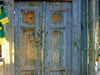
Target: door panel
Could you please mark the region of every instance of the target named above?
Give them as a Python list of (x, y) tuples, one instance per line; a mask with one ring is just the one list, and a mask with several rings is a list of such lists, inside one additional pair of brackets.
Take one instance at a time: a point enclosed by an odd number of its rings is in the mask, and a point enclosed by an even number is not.
[[(51, 37), (50, 37), (51, 39), (50, 39), (50, 43), (49, 42), (51, 48), (50, 48), (50, 53), (49, 53), (50, 55), (49, 56), (51, 57), (49, 58), (50, 64), (49, 64), (49, 67), (50, 67), (50, 75), (54, 75), (57, 74), (57, 75), (61, 75), (65, 73), (66, 70), (65, 62), (67, 62), (65, 61), (65, 48), (64, 48), (64, 41), (66, 41), (64, 40), (64, 36), (65, 36), (64, 31), (61, 31), (61, 30), (52, 30), (51, 33), (49, 35), (51, 35)], [(51, 44), (50, 43), (51, 43)]]
[[(18, 9), (15, 11), (18, 12), (18, 19), (16, 19), (19, 24), (18, 25), (19, 37), (18, 42), (19, 40), (18, 47), (18, 65), (19, 75), (67, 75), (67, 71), (68, 69), (67, 64), (71, 63), (70, 62), (67, 58), (68, 58), (68, 52), (70, 57), (71, 52), (71, 25), (72, 21), (71, 16), (72, 18), (71, 11), (71, 3), (65, 2), (28, 2), (24, 2), (26, 3), (19, 2), (21, 3), (16, 3), (16, 7), (18, 7), (14, 9)], [(71, 67), (70, 65), (69, 67)]]
[(30, 3), (24, 2), (26, 3), (16, 3), (17, 8), (16, 13), (18, 10), (18, 20), (19, 24), (18, 29), (19, 33), (18, 37), (19, 35), (18, 40), (19, 40), (18, 47), (18, 65), (19, 75), (37, 75), (41, 74), (39, 73), (41, 69), (40, 70), (38, 65), (40, 65), (39, 62), (40, 61), (39, 58), (38, 49), (36, 45), (36, 41), (40, 40), (39, 39), (39, 37), (37, 37), (37, 33), (35, 33), (39, 30), (40, 26), (39, 28), (40, 24), (40, 20), (39, 19), (41, 15), (40, 14), (40, 3), (34, 2), (36, 3), (32, 2), (34, 3)]
[[(52, 3), (54, 2), (49, 2), (51, 3), (47, 3), (46, 12), (46, 31), (48, 34), (46, 37), (46, 44), (45, 48), (46, 46), (45, 50), (46, 54), (45, 55), (45, 73), (46, 73), (45, 75), (48, 73), (48, 75), (67, 75), (67, 60), (69, 59), (67, 59), (68, 43), (68, 41), (70, 46), (71, 44), (71, 39), (68, 37), (71, 35), (68, 35), (72, 33), (70, 33), (71, 29), (70, 31), (71, 23), (71, 3), (61, 2), (63, 3), (58, 2)], [(71, 48), (68, 49), (71, 50)], [(46, 65), (48, 64), (48, 66)], [(47, 50), (49, 51), (46, 51)], [(48, 63), (47, 62), (48, 60)], [(48, 68), (48, 71), (47, 69)]]
[[(34, 44), (34, 36), (33, 36), (34, 31), (29, 29), (29, 30), (24, 30), (22, 31), (22, 37), (21, 37), (21, 47), (20, 48), (21, 48), (21, 51), (20, 52), (21, 55), (20, 55), (20, 69), (21, 69), (21, 73), (22, 73), (22, 75), (25, 75), (25, 73), (24, 72), (28, 71), (27, 73), (30, 73), (30, 74), (27, 75), (31, 75), (31, 73), (36, 72), (36, 66), (37, 66), (37, 51)], [(24, 73), (24, 74), (23, 74)]]

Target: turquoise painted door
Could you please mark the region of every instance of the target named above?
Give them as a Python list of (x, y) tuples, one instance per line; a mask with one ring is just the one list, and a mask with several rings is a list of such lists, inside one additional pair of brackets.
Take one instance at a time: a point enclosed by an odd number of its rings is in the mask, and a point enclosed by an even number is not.
[(15, 31), (16, 35), (15, 40), (17, 40), (17, 42), (15, 42), (16, 50), (16, 63), (15, 67), (16, 75), (65, 75), (69, 74), (70, 75), (71, 65), (71, 34), (72, 16), (72, 12), (71, 3), (65, 2), (26, 2), (17, 2), (19, 3), (15, 3)]

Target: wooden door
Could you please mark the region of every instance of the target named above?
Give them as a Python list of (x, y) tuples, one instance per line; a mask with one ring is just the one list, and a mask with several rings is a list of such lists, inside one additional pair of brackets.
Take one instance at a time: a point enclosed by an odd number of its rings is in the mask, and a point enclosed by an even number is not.
[(71, 57), (68, 57), (72, 54), (70, 53), (71, 51), (71, 25), (72, 21), (71, 16), (72, 16), (71, 12), (72, 14), (71, 9), (71, 3), (63, 2), (65, 3), (61, 2), (63, 3), (58, 2), (54, 3), (53, 2), (45, 4), (47, 5), (46, 8), (46, 29), (45, 33), (46, 31), (45, 42), (46, 42), (45, 47), (45, 59), (44, 57), (45, 65), (45, 75), (68, 75), (66, 74), (70, 75), (67, 73), (68, 67), (72, 66), (71, 65), (71, 61), (70, 63)]
[(40, 41), (40, 37), (38, 36), (40, 36), (38, 32), (40, 32), (40, 28), (39, 30), (41, 24), (40, 23), (40, 15), (41, 17), (40, 10), (41, 10), (40, 7), (41, 7), (40, 3), (30, 3), (24, 2), (26, 3), (22, 2), (24, 3), (16, 3), (15, 6), (15, 12), (16, 10), (15, 17), (15, 27), (16, 25), (15, 29), (17, 29), (15, 34), (19, 36), (16, 37), (16, 40), (18, 40), (16, 43), (17, 46), (18, 44), (18, 49), (17, 47), (18, 52), (18, 56), (16, 56), (16, 57), (18, 61), (16, 61), (16, 65), (18, 68), (17, 72), (16, 70), (16, 75), (40, 75), (39, 66), (40, 65), (39, 62), (39, 57), (40, 45), (38, 48), (39, 43), (38, 45), (38, 41)]
[(71, 57), (67, 57), (71, 55), (71, 25), (72, 21), (71, 17), (72, 17), (71, 7), (71, 3), (63, 2), (59, 3), (61, 2), (17, 2), (19, 3), (15, 3), (15, 24), (16, 32), (15, 30), (16, 35), (15, 40), (19, 40), (16, 42), (16, 46), (19, 47), (15, 50), (19, 52), (17, 53), (16, 54), (16, 60), (19, 60), (17, 61), (16, 62), (16, 75), (67, 75), (67, 71), (71, 66), (71, 61), (70, 63)]

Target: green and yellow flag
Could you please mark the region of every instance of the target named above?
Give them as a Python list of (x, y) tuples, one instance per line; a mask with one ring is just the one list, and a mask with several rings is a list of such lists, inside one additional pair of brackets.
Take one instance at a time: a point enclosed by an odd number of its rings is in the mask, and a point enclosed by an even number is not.
[(5, 43), (6, 38), (4, 30), (4, 25), (8, 23), (9, 21), (7, 14), (5, 10), (4, 6), (0, 6), (0, 45), (4, 43)]

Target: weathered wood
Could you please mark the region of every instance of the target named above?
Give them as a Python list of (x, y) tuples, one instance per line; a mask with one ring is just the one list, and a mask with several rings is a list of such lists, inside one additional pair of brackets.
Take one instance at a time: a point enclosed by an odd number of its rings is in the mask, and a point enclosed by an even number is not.
[[(45, 65), (45, 75), (71, 75), (71, 35), (72, 19), (72, 12), (71, 12), (72, 10), (71, 3), (62, 3), (58, 2), (57, 4), (57, 2), (53, 3), (54, 2), (50, 3), (48, 1), (46, 11), (46, 31), (48, 34), (46, 36), (45, 41), (46, 39), (45, 46), (45, 61), (44, 59)], [(56, 23), (52, 22), (52, 18), (51, 16), (55, 15), (52, 13), (56, 13), (60, 15), (62, 14), (64, 15), (59, 18), (63, 18), (63, 17), (65, 18), (61, 20), (63, 21)], [(64, 11), (61, 10), (64, 9)], [(58, 13), (59, 12), (61, 13)]]
[[(33, 0), (34, 2), (37, 1), (42, 1), (53, 2), (72, 2), (72, 0)], [(20, 2), (21, 1), (22, 3), (23, 0), (15, 0), (16, 2)], [(32, 1), (30, 0), (28, 0), (28, 1)], [(25, 0), (26, 2), (27, 0)]]
[[(38, 33), (37, 35), (40, 26), (39, 23), (40, 25), (39, 20), (40, 4), (38, 3), (33, 3), (35, 2), (31, 3), (34, 5), (31, 7), (30, 8), (30, 3), (21, 3), (17, 4), (16, 2), (16, 8), (15, 6), (16, 14), (18, 11), (18, 14), (15, 15), (19, 17), (15, 17), (16, 19), (15, 21), (19, 23), (15, 24), (16, 28), (16, 33), (19, 35), (15, 37), (17, 38), (16, 41), (17, 39), (16, 43), (16, 46), (18, 46), (16, 49), (17, 53), (16, 54), (16, 75), (22, 75), (29, 74), (27, 75), (33, 74), (38, 75), (36, 74), (40, 75), (40, 73), (39, 73), (41, 69), (39, 65), (40, 65), (40, 47), (37, 47), (36, 41), (40, 40), (39, 39)], [(24, 12), (34, 12), (35, 19), (34, 22), (35, 20), (34, 24), (26, 23), (23, 22), (23, 18), (24, 19), (22, 16), (24, 15)]]
[(72, 2), (72, 0), (47, 0), (45, 1), (52, 2)]
[(80, 66), (81, 61), (81, 57), (80, 55), (81, 47), (80, 49), (81, 45), (80, 47), (81, 43), (81, 0), (73, 0), (73, 6), (72, 4), (73, 12), (72, 11), (73, 14), (72, 21), (73, 19), (72, 24), (72, 75), (81, 75), (80, 70), (80, 68), (81, 64)]
[(18, 51), (19, 51), (18, 48), (19, 50), (18, 45), (19, 41), (18, 40), (19, 36), (18, 35), (19, 27), (18, 23), (19, 25), (18, 14), (18, 6), (15, 4), (16, 9), (15, 10), (16, 14), (15, 12), (15, 18), (14, 16), (15, 20), (14, 27), (15, 30), (14, 31), (16, 35), (15, 36), (15, 72), (16, 70), (15, 75), (18, 75), (19, 70), (18, 66), (19, 68), (18, 61), (17, 63), (19, 54)]
[(81, 6), (82, 10), (80, 11), (82, 11), (81, 24), (82, 25), (81, 28), (81, 35), (82, 33), (81, 38), (81, 74), (84, 75), (88, 75), (88, 10), (89, 12), (88, 7), (88, 0), (84, 0), (83, 2), (82, 0), (82, 5)]
[(91, 46), (90, 47), (91, 49), (90, 50), (89, 63), (89, 68), (90, 66), (89, 71), (90, 69), (89, 73), (90, 75), (94, 75), (95, 73), (95, 33), (96, 19), (96, 12), (95, 8), (96, 4), (95, 6), (95, 0), (91, 0), (90, 3), (90, 41), (89, 39)]
[[(72, 33), (71, 35), (72, 28), (71, 30), (72, 24), (72, 10), (71, 3), (67, 3), (61, 2), (63, 3), (57, 2), (44, 2), (40, 4), (37, 1), (37, 5), (35, 2), (25, 2), (23, 3), (21, 2), (17, 4), (17, 1), (15, 4), (15, 9), (17, 14), (14, 15), (19, 17), (15, 17), (15, 28), (17, 35), (15, 36), (16, 40), (16, 46), (18, 46), (14, 48), (16, 48), (16, 75), (18, 74), (18, 75), (22, 74), (22, 75), (30, 72), (33, 73), (31, 66), (27, 65), (28, 63), (25, 66), (24, 63), (27, 62), (25, 61), (29, 62), (29, 59), (33, 58), (28, 55), (26, 59), (25, 56), (27, 55), (23, 53), (29, 53), (28, 51), (32, 49), (33, 48), (30, 48), (32, 44), (34, 44), (40, 39), (41, 43), (40, 42), (40, 46), (37, 47), (33, 46), (37, 52), (32, 52), (30, 52), (35, 54), (30, 54), (35, 56), (36, 58), (36, 67), (35, 69), (33, 65), (35, 75), (39, 74), (37, 75), (67, 75), (65, 74), (71, 75), (71, 55), (71, 38)], [(23, 17), (24, 11), (27, 12), (31, 10), (33, 10), (35, 15), (35, 21), (33, 25), (26, 24), (21, 21), (23, 21)], [(31, 42), (29, 46), (28, 43), (29, 38), (27, 35), (31, 33), (32, 33), (36, 34), (32, 37), (36, 37), (30, 40), (35, 42), (33, 43), (32, 43)], [(53, 22), (52, 17), (56, 12), (59, 15), (54, 16), (57, 20), (54, 20)], [(26, 48), (23, 47), (28, 47), (28, 49)], [(27, 58), (29, 57), (30, 57), (28, 60)], [(64, 9), (64, 11), (61, 10)], [(52, 9), (53, 11), (50, 10)], [(24, 42), (27, 41), (26, 43)], [(26, 45), (27, 42), (28, 44)], [(34, 51), (34, 49), (32, 50)], [(22, 66), (23, 64), (24, 66)], [(18, 36), (19, 35), (21, 36)], [(36, 53), (36, 56), (35, 55)]]

